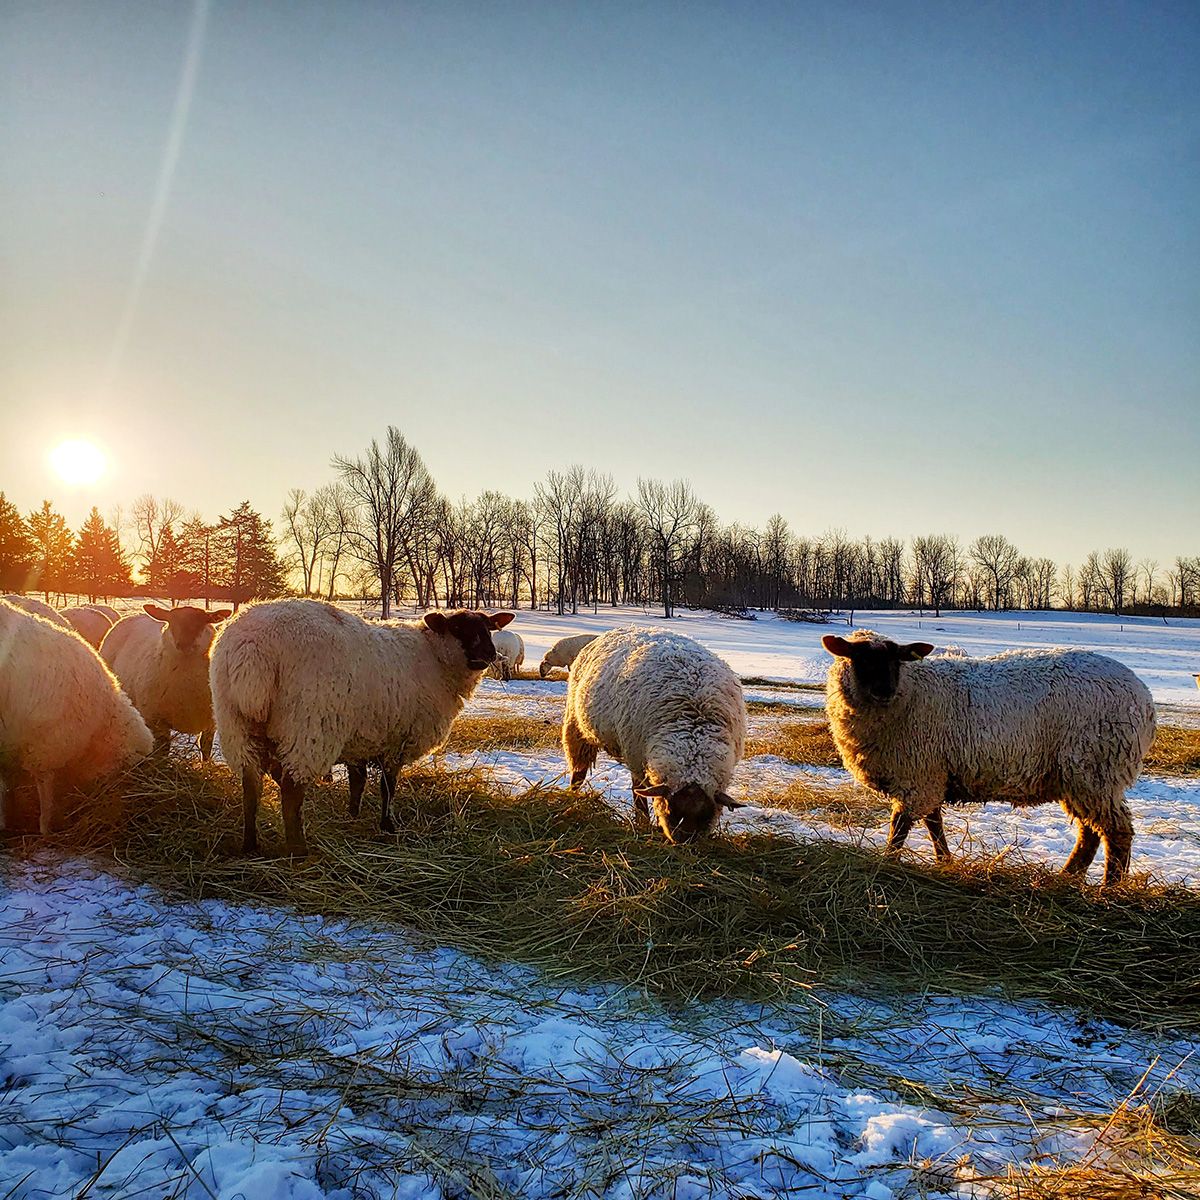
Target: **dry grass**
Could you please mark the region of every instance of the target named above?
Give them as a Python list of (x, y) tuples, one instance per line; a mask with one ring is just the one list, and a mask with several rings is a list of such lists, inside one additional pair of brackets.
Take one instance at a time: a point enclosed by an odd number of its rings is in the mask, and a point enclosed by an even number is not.
[(1145, 761), (1145, 767), (1154, 772), (1189, 776), (1200, 775), (1200, 729), (1192, 729), (1175, 726), (1161, 726), (1157, 731)]
[(789, 681), (780, 681), (757, 676), (753, 677), (741, 677), (742, 686), (768, 688), (776, 690), (813, 692), (824, 693), (825, 689), (825, 683), (808, 683)]
[(828, 723), (823, 717), (812, 717), (781, 722), (776, 729), (748, 740), (746, 751), (747, 755), (773, 755), (795, 764), (840, 767), (842, 762), (832, 738)]
[(552, 749), (560, 745), (561, 722), (533, 716), (513, 714), (509, 715), (484, 715), (459, 717), (455, 722), (444, 750), (456, 753), (474, 753), (498, 748), (532, 750)]
[(874, 793), (850, 783), (831, 786), (823, 783), (817, 784), (804, 779), (795, 779), (778, 789), (765, 788), (754, 790), (753, 797), (755, 804), (811, 816), (832, 827), (845, 830), (864, 830), (885, 824), (890, 816), (890, 803)]
[[(1080, 888), (1040, 869), (970, 861), (939, 868), (887, 860), (876, 853), (826, 842), (801, 844), (760, 834), (714, 839), (697, 848), (674, 848), (616, 818), (599, 797), (536, 788), (516, 798), (487, 789), (475, 774), (417, 770), (403, 777), (396, 801), (399, 837), (375, 837), (372, 812), (350, 822), (343, 785), (316, 786), (304, 810), (313, 857), (300, 861), (237, 854), (241, 801), (225, 768), (171, 762), (127, 779), (125, 809), (112, 792), (93, 801), (61, 844), (67, 850), (105, 856), (134, 877), (187, 896), (290, 904), (305, 911), (396, 923), (485, 957), (533, 963), (554, 974), (627, 980), (667, 997), (725, 994), (797, 999), (818, 983), (971, 993), (1000, 988), (1012, 996), (1059, 1002), (1142, 1028), (1200, 1031), (1200, 895), (1185, 890), (1132, 883), (1104, 892)], [(272, 789), (260, 820), (266, 847), (282, 844)]]

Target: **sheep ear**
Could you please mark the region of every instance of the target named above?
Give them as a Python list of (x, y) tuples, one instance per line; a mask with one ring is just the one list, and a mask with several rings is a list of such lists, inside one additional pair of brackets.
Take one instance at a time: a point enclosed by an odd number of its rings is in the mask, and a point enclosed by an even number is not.
[(714, 797), (714, 801), (717, 805), (731, 810), (746, 807), (743, 803), (735, 801), (727, 794), (723, 792), (717, 792)]
[(492, 628), (497, 630), (502, 628), (507, 625), (515, 619), (515, 614), (510, 612), (497, 612), (499, 613), (489, 614), (489, 621)]
[(645, 798), (656, 798), (668, 796), (672, 793), (668, 785), (661, 784), (659, 785), (647, 786), (633, 789), (635, 795)]
[(448, 621), (444, 614), (439, 611), (432, 611), (424, 614), (423, 621), (427, 628), (436, 633), (446, 633), (448, 626)]
[(836, 635), (829, 634), (823, 636), (821, 640), (823, 646), (831, 655), (843, 657), (851, 657), (853, 652), (852, 643)]
[(900, 647), (900, 661), (914, 661), (922, 659), (931, 653), (935, 648), (933, 644), (916, 642)]
[(169, 610), (165, 610), (154, 604), (150, 603), (146, 603), (143, 607), (144, 611), (155, 620), (161, 622), (169, 622), (170, 618), (170, 614)]
[(209, 613), (206, 618), (209, 624), (217, 624), (229, 618), (232, 614), (232, 609), (216, 610)]

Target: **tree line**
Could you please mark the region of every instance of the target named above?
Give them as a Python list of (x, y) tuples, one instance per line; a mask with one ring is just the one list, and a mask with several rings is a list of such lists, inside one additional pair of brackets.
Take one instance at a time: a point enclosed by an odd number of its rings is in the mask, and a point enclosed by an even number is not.
[(374, 598), (385, 617), (395, 606), (540, 607), (563, 613), (604, 606), (657, 604), (669, 617), (677, 604), (733, 612), (768, 609), (809, 613), (858, 608), (985, 609), (1049, 609), (1200, 614), (1200, 556), (1178, 557), (1166, 567), (1121, 548), (1092, 551), (1078, 567), (1026, 555), (1003, 534), (983, 534), (966, 544), (953, 534), (854, 539), (838, 528), (815, 536), (794, 532), (780, 513), (761, 527), (723, 523), (687, 482), (639, 479), (635, 492), (623, 497), (609, 475), (579, 466), (550, 470), (525, 499), (489, 490), (455, 503), (440, 491), (416, 448), (394, 426), (359, 455), (333, 457), (334, 478), (313, 490), (292, 489), (280, 513), (279, 532), (246, 501), (212, 523), (172, 501), (144, 496), (106, 523), (95, 509), (75, 536), (48, 503), (24, 519), (0, 494), (0, 577), (5, 588), (102, 595), (122, 595), (135, 588), (169, 598), (244, 600), (282, 594)]

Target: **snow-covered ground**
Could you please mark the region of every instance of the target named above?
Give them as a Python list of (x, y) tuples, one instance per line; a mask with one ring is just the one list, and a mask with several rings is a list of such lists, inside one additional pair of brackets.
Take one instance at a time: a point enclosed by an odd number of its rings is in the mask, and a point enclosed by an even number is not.
[[(1136, 1087), (1200, 1092), (1200, 1043), (1138, 1035), (1052, 1007), (932, 995), (874, 998), (816, 990), (774, 1007), (724, 1001), (668, 1012), (633, 985), (568, 989), (529, 969), (480, 962), (451, 948), (418, 947), (403, 933), (250, 905), (175, 903), (85, 863), (48, 854), (20, 864), (0, 855), (0, 1196), (342, 1200), (453, 1200), (470, 1195), (638, 1200), (982, 1196), (970, 1181), (1016, 1164), (1091, 1153), (1092, 1135), (1072, 1114), (1109, 1112)], [(1059, 614), (972, 614), (941, 619), (858, 613), (855, 620), (907, 641), (919, 638), (987, 654), (1014, 645), (1082, 644), (1118, 656), (1146, 679), (1170, 719), (1200, 720), (1191, 671), (1200, 669), (1200, 621), (1160, 627)], [(742, 675), (811, 683), (824, 678), (823, 626), (683, 613), (674, 626), (721, 652)], [(1200, 887), (1200, 780), (1144, 776), (1130, 794), (1136, 821), (1133, 868), (1165, 881)], [(723, 828), (879, 843), (884, 825), (854, 830), (768, 803), (794, 783), (839, 790), (850, 782), (841, 769), (801, 767), (761, 754), (741, 765), (734, 791), (748, 806), (723, 818)], [(1060, 810), (986, 807), (949, 812), (946, 832), (964, 853), (1019, 856), (1060, 866), (1072, 836)], [(561, 720), (563, 681), (486, 681), (466, 712)], [(443, 769), (478, 768), (512, 789), (563, 779), (561, 754), (503, 752), (439, 757)], [(530, 666), (559, 635), (631, 621), (658, 623), (655, 613), (621, 610), (574, 618), (520, 613)], [(603, 757), (591, 779), (621, 814), (630, 812), (629, 773)], [(746, 696), (810, 710), (823, 702), (818, 691), (751, 685)], [(751, 718), (758, 733), (784, 718), (769, 712)], [(928, 839), (914, 831), (910, 852), (928, 856)]]
[[(1145, 681), (1158, 702), (1200, 713), (1200, 695), (1193, 674), (1200, 671), (1200, 619), (1117, 618), (1101, 614), (1050, 612), (954, 613), (936, 617), (903, 611), (855, 611), (854, 626), (871, 628), (898, 641), (931, 641), (940, 646), (959, 645), (971, 655), (987, 655), (1018, 648), (1069, 646), (1106, 653), (1129, 666)], [(741, 676), (803, 682), (823, 682), (830, 659), (819, 643), (824, 633), (844, 631), (849, 614), (842, 614), (826, 625), (787, 621), (765, 612), (752, 621), (718, 617), (711, 613), (681, 609), (669, 623), (653, 608), (602, 609), (573, 616), (521, 610), (511, 628), (522, 635), (526, 645), (525, 664), (535, 668), (548, 647), (560, 637), (631, 623), (668, 627), (698, 640), (724, 657)]]
[[(668, 1013), (634, 987), (562, 989), (526, 969), (489, 965), (449, 949), (420, 949), (399, 933), (253, 906), (169, 901), (81, 863), (47, 855), (4, 871), (0, 910), (0, 1193), (6, 1197), (217, 1197), (221, 1200), (448, 1199), (469, 1195), (685, 1200), (786, 1196), (864, 1198), (979, 1195), (969, 1181), (1019, 1163), (1087, 1154), (1094, 1138), (1069, 1114), (1110, 1112), (1143, 1080), (1141, 1091), (1200, 1088), (1200, 1044), (1150, 1039), (1034, 1005), (928, 997), (886, 1003), (842, 995), (803, 995), (794, 1006), (707, 1005)], [(915, 1084), (934, 1100), (911, 1102)]]

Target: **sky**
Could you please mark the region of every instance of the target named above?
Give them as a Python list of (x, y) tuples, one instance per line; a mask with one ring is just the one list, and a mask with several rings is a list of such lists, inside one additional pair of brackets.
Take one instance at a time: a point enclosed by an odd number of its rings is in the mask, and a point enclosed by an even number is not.
[[(722, 519), (761, 524), (776, 510), (803, 534), (841, 526), (853, 535), (1006, 532), (1025, 552), (1077, 563), (1089, 549), (1120, 545), (1163, 562), (1200, 551), (1200, 11), (1195, 4), (492, 4), (4, 2), (0, 20), (0, 488), (25, 511), (50, 497), (73, 521), (152, 491), (212, 517), (244, 498), (274, 517), (291, 487), (313, 488), (333, 478), (330, 455), (357, 453), (394, 423), (417, 447), (452, 499), (491, 488), (526, 497), (548, 470), (583, 462), (632, 491), (639, 476), (686, 477)], [(47, 453), (65, 437), (89, 437), (110, 455), (110, 472), (93, 486), (70, 488), (49, 472)]]

